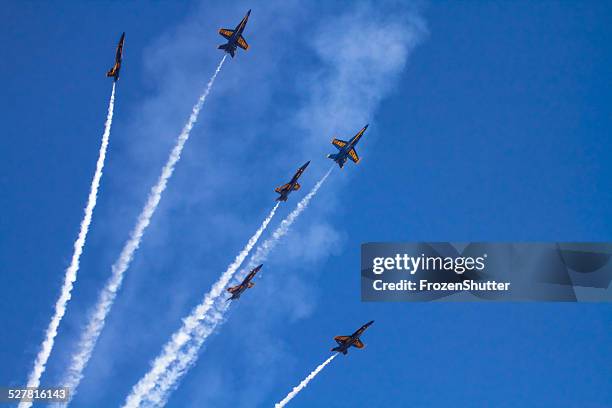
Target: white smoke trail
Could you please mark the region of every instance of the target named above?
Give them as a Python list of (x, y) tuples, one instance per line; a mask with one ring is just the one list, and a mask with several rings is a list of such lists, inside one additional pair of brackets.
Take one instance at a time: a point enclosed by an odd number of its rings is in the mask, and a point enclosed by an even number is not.
[[(46, 368), (46, 364), (53, 348), (59, 325), (66, 311), (67, 304), (71, 298), (71, 293), (80, 265), (80, 257), (83, 251), (97, 200), (98, 191), (103, 171), (113, 118), (116, 83), (113, 82), (112, 90), (109, 102), (106, 120), (103, 133), (94, 175), (92, 180), (89, 194), (78, 236), (74, 244), (74, 249), (70, 265), (66, 270), (60, 296), (55, 305), (55, 312), (46, 331), (45, 338), (35, 361), (27, 383), (27, 387), (39, 387), (40, 379)], [(19, 408), (26, 408), (31, 406), (32, 402), (21, 402)]]
[(160, 355), (152, 362), (150, 371), (133, 387), (125, 402), (123, 407), (135, 407), (139, 406), (144, 397), (149, 397), (159, 378), (176, 359), (180, 353), (180, 349), (191, 339), (194, 330), (199, 326), (200, 322), (207, 314), (217, 299), (222, 295), (230, 280), (248, 255), (274, 216), (280, 203), (277, 203), (242, 250), (214, 284), (201, 303), (194, 308), (189, 316), (184, 319), (182, 327), (173, 334), (170, 340), (164, 347)]
[(223, 320), (225, 312), (229, 307), (230, 303), (223, 299), (218, 299), (213, 310), (205, 316), (202, 322), (194, 329), (193, 340), (190, 344), (187, 344), (186, 349), (178, 352), (172, 367), (163, 372), (152, 390), (146, 397), (149, 403), (143, 406), (149, 407), (164, 407), (171, 394), (178, 386), (180, 380), (196, 362), (198, 354), (203, 344), (208, 337)]
[(112, 275), (101, 292), (89, 322), (81, 336), (76, 353), (72, 356), (72, 360), (62, 385), (71, 389), (71, 397), (75, 394), (78, 385), (83, 376), (83, 371), (91, 355), (97, 340), (104, 326), (106, 317), (110, 310), (123, 279), (124, 273), (128, 268), (139, 245), (143, 235), (159, 203), (168, 181), (172, 175), (175, 167), (181, 156), (182, 151), (198, 118), (201, 109), (226, 58), (224, 55), (206, 86), (205, 90), (193, 108), (189, 118), (178, 138), (176, 144), (171, 152), (167, 161), (156, 184), (152, 187), (145, 205), (129, 238), (123, 248), (119, 257), (112, 267)]
[(336, 353), (327, 359), (325, 362), (320, 365), (303, 380), (298, 386), (294, 387), (290, 393), (282, 400), (279, 403), (275, 404), (275, 408), (282, 408), (291, 400), (303, 389), (307, 386), (309, 382), (331, 362), (338, 354)]
[[(197, 326), (192, 329), (194, 333), (192, 344), (187, 344), (189, 337), (184, 336), (181, 346), (186, 344), (187, 349), (183, 352), (177, 346), (171, 358), (164, 360), (163, 370), (156, 370), (157, 376), (153, 381), (148, 382), (146, 387), (139, 394), (139, 402), (144, 397), (150, 402), (150, 406), (163, 406), (173, 390), (177, 387), (180, 380), (183, 376), (196, 362), (200, 348), (208, 337), (223, 320), (230, 303), (218, 296), (214, 300), (214, 307), (210, 313), (201, 316)], [(281, 223), (269, 238), (260, 245), (252, 256), (246, 269), (237, 275), (234, 280), (236, 283), (244, 279), (244, 275), (251, 269), (266, 260), (270, 252), (284, 235), (289, 231), (290, 227), (308, 205), (333, 170), (333, 165), (326, 174), (320, 179), (309, 193), (298, 203), (296, 207)], [(125, 407), (135, 407), (139, 404), (131, 405), (126, 404)], [(152, 372), (156, 368), (155, 363)]]

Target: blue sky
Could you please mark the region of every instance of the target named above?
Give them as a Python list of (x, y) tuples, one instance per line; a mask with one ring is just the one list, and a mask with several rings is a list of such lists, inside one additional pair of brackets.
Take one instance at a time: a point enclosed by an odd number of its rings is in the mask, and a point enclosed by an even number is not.
[(368, 348), (335, 360), (290, 404), (295, 407), (394, 406), (470, 406), (597, 407), (612, 406), (610, 304), (363, 304), (359, 296), (359, 248), (365, 241), (490, 240), (609, 240), (612, 225), (610, 80), (610, 4), (549, 2), (340, 3), (283, 1), (258, 4), (243, 2), (68, 3), (58, 4), (12, 2), (2, 8), (3, 85), (2, 112), (5, 129), (0, 140), (0, 314), (4, 328), (0, 341), (0, 385), (23, 385), (40, 344), (70, 256), (95, 163), (111, 85), (106, 77), (120, 32), (127, 31), (124, 60), (104, 178), (76, 287), (42, 383), (52, 385), (59, 380), (98, 290), (103, 284), (191, 108), (221, 56), (217, 28), (236, 25), (248, 8), (254, 9), (245, 36), (252, 49), (225, 64), (134, 261), (88, 367), (73, 407), (119, 406), (170, 335), (242, 247), (273, 204), (274, 192), (304, 161), (313, 160), (303, 178), (304, 189), (279, 211), (272, 228), (329, 167), (330, 138), (348, 138), (369, 121), (371, 125), (358, 150), (363, 162), (334, 173), (265, 266), (258, 284), (231, 309), (227, 321), (205, 345), (199, 360), (169, 400), (169, 407), (272, 406), (328, 355), (333, 335), (348, 334), (368, 319), (377, 321), (363, 338)]

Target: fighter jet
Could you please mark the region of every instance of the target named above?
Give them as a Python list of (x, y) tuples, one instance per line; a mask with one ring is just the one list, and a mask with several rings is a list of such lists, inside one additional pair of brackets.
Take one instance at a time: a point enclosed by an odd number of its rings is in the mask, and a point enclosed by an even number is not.
[(247, 50), (249, 46), (242, 35), (243, 32), (246, 25), (251, 12), (250, 9), (245, 16), (233, 31), (232, 29), (221, 28), (218, 33), (229, 41), (225, 44), (219, 45), (217, 49), (221, 49), (230, 54), (232, 58), (234, 58), (237, 47)]
[(309, 165), (310, 161), (307, 161), (303, 166), (298, 169), (292, 178), (290, 182), (281, 186), (276, 188), (275, 191), (281, 195), (275, 201), (287, 201), (289, 193), (293, 191), (300, 189), (301, 185), (297, 182), (300, 177), (305, 170), (308, 165)]
[(121, 36), (118, 44), (116, 52), (115, 63), (113, 67), (106, 73), (107, 77), (114, 77), (114, 82), (118, 81), (121, 66), (122, 58), (123, 47), (125, 38), (125, 31)]
[(226, 290), (232, 294), (232, 296), (226, 300), (235, 300), (239, 299), (242, 293), (248, 289), (253, 287), (255, 285), (252, 280), (262, 267), (263, 263), (249, 272), (245, 279), (238, 285), (229, 288)]
[(374, 321), (369, 321), (371, 322), (366, 323), (350, 336), (337, 336), (333, 339), (338, 343), (337, 347), (331, 349), (331, 351), (341, 352), (345, 355), (347, 354), (348, 350), (351, 346), (361, 349), (366, 346), (360, 341), (360, 337), (363, 333)]
[(364, 133), (368, 126), (367, 125), (359, 131), (356, 135), (347, 142), (339, 139), (332, 139), (332, 144), (340, 151), (336, 154), (329, 154), (327, 157), (333, 160), (342, 168), (346, 162), (349, 157), (353, 162), (358, 163), (360, 160), (356, 152), (355, 147)]

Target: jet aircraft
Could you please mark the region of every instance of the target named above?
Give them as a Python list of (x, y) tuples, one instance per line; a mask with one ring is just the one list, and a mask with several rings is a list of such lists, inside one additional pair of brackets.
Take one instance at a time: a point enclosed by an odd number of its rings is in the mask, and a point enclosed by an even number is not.
[(360, 160), (355, 149), (355, 147), (364, 133), (368, 126), (367, 125), (359, 131), (356, 135), (347, 142), (339, 139), (332, 139), (332, 144), (340, 151), (336, 154), (329, 154), (327, 157), (333, 160), (342, 168), (346, 162), (349, 157), (353, 162), (358, 163)]
[(263, 263), (249, 272), (245, 279), (238, 285), (229, 288), (226, 290), (232, 294), (232, 296), (226, 300), (235, 300), (239, 299), (242, 293), (248, 289), (253, 288), (254, 284), (252, 280), (262, 267)]
[(237, 47), (247, 50), (249, 46), (242, 35), (243, 32), (246, 25), (251, 12), (250, 9), (245, 16), (237, 26), (234, 30), (225, 28), (221, 28), (218, 33), (229, 41), (225, 44), (219, 45), (217, 49), (221, 49), (230, 54), (232, 58), (234, 58)]
[(303, 166), (298, 169), (292, 178), (290, 182), (281, 186), (276, 188), (274, 191), (281, 195), (275, 201), (287, 201), (288, 196), (291, 192), (295, 190), (299, 190), (301, 186), (298, 182), (298, 180), (309, 164), (310, 160), (303, 165)]
[(350, 336), (337, 336), (333, 339), (338, 343), (337, 347), (331, 349), (331, 351), (341, 352), (345, 355), (347, 354), (348, 350), (351, 346), (361, 349), (366, 346), (361, 342), (360, 337), (367, 328), (375, 322), (371, 321), (366, 323)]
[(121, 36), (119, 42), (117, 46), (115, 61), (114, 66), (106, 73), (107, 77), (113, 77), (115, 82), (118, 81), (122, 60), (122, 56), (123, 48), (125, 37), (125, 31)]

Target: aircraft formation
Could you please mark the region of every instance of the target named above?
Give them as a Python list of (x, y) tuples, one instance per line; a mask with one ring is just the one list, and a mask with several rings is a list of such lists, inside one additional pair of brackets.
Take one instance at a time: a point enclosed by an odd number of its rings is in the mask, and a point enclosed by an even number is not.
[[(335, 138), (330, 142), (339, 151), (326, 156), (335, 162), (342, 170), (349, 159), (357, 164), (360, 160), (355, 148), (369, 126), (366, 125), (347, 141)], [(251, 13), (250, 9), (234, 29), (222, 28), (217, 32), (228, 41), (217, 47), (234, 58), (238, 48), (246, 51), (250, 48), (243, 35)], [(367, 329), (375, 321), (369, 321), (352, 334), (348, 336), (337, 336), (333, 338), (338, 345), (330, 350), (345, 355), (351, 347), (362, 349), (364, 345), (360, 338)], [(116, 84), (120, 77), (126, 35), (123, 31), (117, 44), (114, 65), (106, 72), (106, 76), (113, 79), (113, 91), (109, 108), (109, 117), (112, 118), (112, 106)], [(276, 199), (277, 203), (272, 215), (280, 203), (288, 201), (290, 193), (298, 190), (302, 187), (298, 181), (309, 165), (310, 160), (299, 168), (288, 182), (273, 190), (279, 195)], [(230, 295), (225, 302), (239, 300), (244, 293), (255, 286), (254, 280), (264, 265), (260, 264), (249, 272), (239, 284), (225, 288)], [(220, 69), (226, 57), (224, 56), (211, 80), (209, 83), (207, 92)], [(331, 171), (315, 186), (315, 191)]]
[[(355, 148), (369, 126), (367, 124), (347, 141), (335, 138), (330, 143), (337, 148), (339, 152), (326, 156), (337, 164), (342, 170), (348, 159), (357, 164), (360, 160)], [(244, 17), (234, 29), (222, 28), (218, 31), (221, 36), (227, 39), (227, 43), (219, 45), (218, 48), (234, 58), (238, 47), (246, 51), (250, 48), (243, 35), (252, 10), (248, 10)], [(374, 321), (370, 321), (362, 326), (350, 336), (337, 336), (333, 338), (339, 345), (330, 350), (346, 355), (351, 347), (362, 349), (366, 346), (359, 338)], [(310, 163), (310, 160), (298, 169), (289, 182), (278, 187), (274, 191), (279, 194), (275, 201), (287, 202), (290, 192), (299, 190), (301, 186), (298, 181)], [(261, 264), (250, 271), (239, 285), (228, 287), (227, 291), (232, 295), (226, 301), (238, 300), (246, 291), (256, 284), (252, 281), (264, 265)], [(116, 51), (115, 64), (107, 73), (108, 78), (112, 76), (114, 81), (118, 81), (121, 67), (123, 48), (125, 37), (125, 32), (121, 35)]]
[[(355, 149), (355, 147), (362, 137), (369, 126), (365, 125), (359, 132), (348, 141), (335, 138), (330, 143), (338, 149), (338, 153), (328, 155), (327, 157), (333, 160), (342, 169), (349, 158), (355, 163), (359, 163), (360, 159)], [(218, 48), (230, 54), (234, 58), (237, 47), (247, 50), (249, 46), (242, 35), (252, 10), (249, 10), (234, 30), (223, 28), (219, 29), (219, 34), (229, 41), (225, 44), (219, 45)], [(337, 347), (331, 349), (331, 351), (335, 351), (346, 355), (350, 347), (361, 349), (366, 346), (361, 342), (360, 337), (367, 328), (375, 322), (371, 321), (362, 326), (350, 336), (337, 336), (333, 339), (338, 343)], [(299, 190), (302, 187), (298, 181), (310, 163), (310, 160), (298, 169), (289, 182), (276, 188), (275, 192), (279, 194), (275, 201), (287, 202), (290, 192)], [(260, 265), (249, 272), (243, 282), (226, 290), (232, 295), (227, 300), (237, 300), (248, 289), (252, 288), (255, 284), (252, 281), (263, 265)]]

